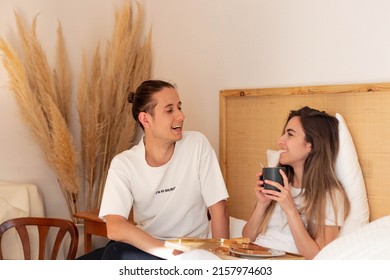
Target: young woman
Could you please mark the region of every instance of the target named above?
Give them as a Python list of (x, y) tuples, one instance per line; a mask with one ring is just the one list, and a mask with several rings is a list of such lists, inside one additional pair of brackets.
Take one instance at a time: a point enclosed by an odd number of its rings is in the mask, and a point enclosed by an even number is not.
[[(248, 237), (253, 241), (260, 245), (303, 255), (307, 259), (311, 259), (326, 245), (332, 241), (338, 236), (339, 230), (349, 212), (349, 201), (343, 188), (335, 176), (334, 166), (339, 147), (338, 122), (336, 118), (325, 113), (305, 106), (299, 110), (290, 113), (282, 135), (278, 141), (280, 148), (280, 165), (286, 167), (286, 174), (281, 171), (284, 181), (283, 185), (270, 181), (265, 181), (281, 191), (263, 189), (263, 181), (258, 180), (255, 190), (257, 201), (254, 211), (243, 229), (243, 236)], [(257, 173), (258, 179), (262, 173)]]
[[(182, 104), (177, 91), (172, 84), (158, 80), (150, 80), (142, 83), (134, 94), (129, 94), (129, 101), (133, 104), (132, 111), (133, 117), (142, 127), (144, 135), (137, 145), (115, 157), (110, 166), (99, 215), (106, 221), (108, 238), (114, 240), (104, 250), (103, 259), (167, 259), (180, 252), (164, 247), (164, 240), (183, 237), (197, 237), (206, 238), (209, 231), (208, 210), (211, 217), (211, 229), (213, 238), (229, 238), (229, 219), (226, 208), (227, 191), (215, 153), (205, 136), (198, 132), (182, 131), (185, 117), (182, 111)], [(132, 209), (136, 225), (131, 224), (127, 219)]]

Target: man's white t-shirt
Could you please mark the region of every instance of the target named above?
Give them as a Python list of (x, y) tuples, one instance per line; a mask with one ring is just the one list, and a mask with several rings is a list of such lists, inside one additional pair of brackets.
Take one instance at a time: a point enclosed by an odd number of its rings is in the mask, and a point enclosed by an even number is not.
[(207, 207), (228, 198), (226, 187), (215, 152), (204, 135), (199, 132), (185, 131), (180, 141), (176, 142), (173, 155), (169, 162), (160, 167), (150, 167), (145, 160), (145, 147), (142, 138), (139, 144), (119, 154), (112, 160), (107, 178), (99, 215), (102, 219), (109, 214), (120, 215), (127, 218), (133, 207), (134, 220), (140, 228), (159, 239), (169, 239), (183, 237), (207, 237), (208, 231)]

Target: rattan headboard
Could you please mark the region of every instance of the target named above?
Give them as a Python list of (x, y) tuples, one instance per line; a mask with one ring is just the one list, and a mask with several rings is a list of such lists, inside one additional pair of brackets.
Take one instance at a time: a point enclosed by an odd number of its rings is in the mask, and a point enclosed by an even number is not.
[(289, 111), (306, 105), (332, 114), (339, 113), (344, 117), (354, 141), (366, 185), (371, 215), (371, 220), (390, 214), (390, 82), (379, 84), (364, 84), (275, 88), (224, 90), (220, 91), (220, 163), (230, 196), (228, 204), (229, 214), (234, 217), (242, 219), (248, 219), (254, 205), (255, 173), (260, 170), (260, 162), (266, 163), (265, 150), (270, 149), (278, 149), (277, 140), (281, 133)]

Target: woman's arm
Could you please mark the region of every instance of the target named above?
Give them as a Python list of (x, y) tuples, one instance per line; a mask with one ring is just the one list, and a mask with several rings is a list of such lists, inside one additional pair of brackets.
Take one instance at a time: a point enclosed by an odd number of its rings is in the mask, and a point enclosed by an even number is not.
[(317, 255), (319, 251), (332, 241), (336, 239), (339, 233), (339, 226), (323, 226), (324, 234), (319, 233), (319, 237), (314, 240), (308, 233), (297, 211), (295, 215), (288, 215), (288, 220), (289, 226), (293, 236), (295, 243), (299, 253), (307, 259), (313, 259)]
[(260, 172), (256, 174), (257, 181), (255, 189), (255, 193), (257, 200), (255, 208), (247, 222), (244, 227), (242, 233), (243, 237), (247, 237), (250, 238), (250, 241), (254, 241), (258, 234), (258, 229), (263, 219), (263, 216), (266, 210), (269, 205), (271, 200), (265, 196), (262, 192), (263, 188), (263, 181), (258, 179), (261, 177), (262, 173)]
[(257, 202), (255, 208), (247, 222), (243, 228), (242, 233), (243, 237), (248, 237), (252, 243), (255, 240), (258, 234), (258, 230), (263, 218), (266, 208), (262, 203)]
[(153, 238), (153, 237), (129, 222), (128, 220), (123, 217), (119, 215), (106, 215), (105, 218), (107, 230), (107, 237), (112, 240), (117, 241), (124, 242), (132, 245), (150, 254), (166, 259), (172, 258), (174, 256), (182, 252), (164, 247), (164, 242)]
[(227, 204), (226, 200), (222, 200), (212, 205), (208, 208), (210, 213), (211, 218), (212, 236), (214, 238), (229, 238), (230, 236), (229, 223), (229, 217), (226, 204)]

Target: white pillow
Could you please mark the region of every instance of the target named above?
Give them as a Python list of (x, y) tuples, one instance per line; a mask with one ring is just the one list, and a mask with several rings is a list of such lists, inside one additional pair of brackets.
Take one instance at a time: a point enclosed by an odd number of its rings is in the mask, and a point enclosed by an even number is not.
[(343, 186), (349, 198), (351, 207), (349, 216), (347, 218), (344, 225), (341, 229), (340, 236), (356, 230), (369, 222), (369, 209), (366, 192), (365, 184), (354, 143), (345, 121), (343, 117), (338, 113), (336, 113), (336, 117), (339, 121), (339, 134), (340, 146), (338, 156), (336, 160), (335, 171), (337, 177)]
[[(246, 223), (246, 221), (241, 219), (238, 219), (234, 217), (230, 216), (229, 219), (229, 223), (230, 229), (229, 227), (230, 233), (230, 238), (238, 238), (242, 237), (242, 230)], [(211, 224), (211, 220), (209, 223), (209, 230), (207, 238), (212, 238)]]
[(246, 223), (246, 221), (241, 219), (233, 218), (235, 217), (230, 217), (230, 238), (238, 238), (242, 237), (242, 230)]
[(314, 260), (369, 260), (390, 259), (390, 216), (386, 216), (372, 222), (355, 231), (338, 238), (325, 247), (315, 256)]

